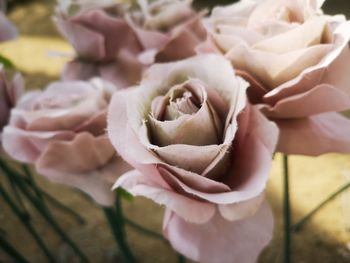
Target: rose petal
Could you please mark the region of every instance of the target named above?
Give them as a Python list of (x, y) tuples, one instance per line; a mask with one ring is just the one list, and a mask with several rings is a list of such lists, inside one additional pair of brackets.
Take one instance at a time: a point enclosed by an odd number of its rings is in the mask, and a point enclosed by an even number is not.
[(291, 96), (281, 100), (273, 107), (266, 105), (262, 105), (262, 112), (267, 116), (271, 118), (302, 118), (326, 112), (342, 111), (346, 110), (350, 108), (350, 97), (346, 94), (340, 90), (333, 86), (326, 84), (321, 84), (306, 92), (297, 95)]
[(178, 252), (195, 261), (206, 263), (227, 263), (238, 262), (251, 263), (256, 262), (260, 253), (271, 240), (273, 233), (273, 218), (272, 213), (267, 203), (264, 203), (254, 216), (238, 221), (226, 221), (218, 212), (209, 222), (202, 224), (195, 224), (187, 222), (179, 217), (173, 212), (167, 211), (163, 226), (165, 235), (172, 245)]
[(50, 142), (41, 154), (37, 163), (41, 166), (67, 173), (83, 173), (98, 169), (110, 161), (115, 152), (107, 137), (103, 136), (95, 137), (87, 132), (83, 132), (76, 135), (74, 139), (70, 141), (54, 141)]
[(12, 126), (8, 126), (4, 128), (2, 136), (2, 140), (4, 150), (14, 159), (21, 162), (28, 163), (33, 163), (39, 158), (40, 154), (47, 144), (53, 140), (70, 140), (76, 135), (70, 131), (40, 132), (29, 132)]
[(324, 113), (307, 118), (291, 120), (277, 120), (276, 122), (280, 129), (280, 137), (277, 149), (280, 152), (288, 154), (297, 154), (313, 156), (322, 155), (320, 154), (335, 152), (342, 153), (346, 153), (350, 152), (350, 121), (346, 118), (336, 113)]
[(132, 194), (136, 196), (143, 196), (151, 199), (158, 204), (165, 205), (170, 209), (174, 211), (179, 215), (190, 222), (204, 223), (210, 220), (215, 212), (215, 206), (212, 204), (195, 200), (174, 192), (168, 187), (164, 187), (165, 181), (160, 186), (156, 181), (152, 181), (149, 177), (141, 174), (140, 172), (134, 170), (125, 174), (118, 180), (113, 188), (122, 187), (126, 189)]

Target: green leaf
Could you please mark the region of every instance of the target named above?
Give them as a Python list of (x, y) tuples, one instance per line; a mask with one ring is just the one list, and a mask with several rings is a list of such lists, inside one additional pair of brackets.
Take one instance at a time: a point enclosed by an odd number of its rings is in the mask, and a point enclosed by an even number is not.
[(7, 58), (5, 57), (0, 54), (0, 63), (3, 64), (6, 69), (16, 69), (15, 65)]
[(134, 200), (134, 196), (124, 189), (120, 187), (117, 190), (118, 197), (120, 197), (130, 202), (132, 202)]

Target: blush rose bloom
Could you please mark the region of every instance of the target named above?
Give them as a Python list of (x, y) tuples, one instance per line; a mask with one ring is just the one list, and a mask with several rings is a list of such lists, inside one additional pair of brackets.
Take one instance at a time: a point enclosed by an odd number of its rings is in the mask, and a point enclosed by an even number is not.
[(128, 170), (129, 166), (118, 157), (109, 141), (105, 131), (106, 127), (106, 113), (111, 95), (115, 88), (111, 85), (96, 79), (89, 82), (59, 82), (51, 84), (43, 91), (31, 91), (22, 96), (16, 107), (12, 110), (9, 124), (3, 129), (3, 148), (15, 160), (34, 165), (38, 173), (55, 182), (78, 188), (93, 197), (99, 204), (107, 206), (114, 204), (114, 196), (111, 189), (118, 176)]
[(19, 35), (18, 34), (16, 27), (7, 19), (5, 12), (6, 12), (6, 4), (5, 0), (0, 0), (0, 42), (1, 42), (14, 39), (15, 38)]
[[(98, 4), (94, 4), (90, 1), (61, 1), (55, 19), (56, 25), (65, 38), (72, 44), (77, 54), (77, 58), (67, 64), (63, 72), (63, 78), (68, 80), (77, 79), (87, 79), (98, 76), (109, 81), (122, 88), (137, 84), (140, 80), (144, 68), (156, 61), (168, 61), (177, 60), (195, 55), (195, 47), (206, 39), (206, 33), (200, 19), (204, 14), (197, 14), (191, 7), (191, 2), (182, 0), (170, 1), (154, 1), (149, 5), (147, 1), (139, 0), (133, 8), (125, 3), (116, 4), (111, 1), (103, 1)], [(69, 2), (74, 3), (80, 8), (76, 14), (68, 15)]]
[(206, 22), (206, 26), (210, 35), (209, 41), (197, 49), (202, 52), (214, 51), (222, 53), (231, 61), (238, 73), (251, 83), (248, 93), (251, 103), (261, 104), (261, 109), (265, 115), (277, 123), (281, 131), (278, 150), (290, 154), (296, 154), (317, 155), (329, 152), (350, 152), (350, 122), (344, 117), (337, 113), (350, 108), (350, 55), (348, 43), (350, 38), (350, 22), (346, 20), (344, 16), (328, 16), (323, 14), (321, 7), (324, 1), (316, 0), (283, 0), (279, 1), (271, 0), (258, 1), (254, 0), (243, 0), (235, 4), (224, 7), (218, 7), (214, 9), (211, 16)]
[(24, 82), (22, 77), (19, 73), (15, 75), (12, 80), (9, 80), (2, 65), (0, 65), (0, 135), (4, 126), (8, 124), (11, 109), (15, 106), (20, 97), (24, 91)]
[(139, 87), (116, 92), (111, 101), (108, 116), (108, 132), (111, 142), (123, 158), (136, 169), (125, 174), (117, 180), (115, 187), (123, 187), (134, 195), (147, 197), (167, 207), (164, 223), (165, 235), (175, 249), (191, 259), (202, 262), (254, 262), (262, 250), (269, 242), (272, 236), (273, 220), (269, 206), (265, 203), (263, 193), (265, 188), (278, 135), (277, 127), (246, 101), (246, 89), (248, 85), (243, 79), (237, 77), (229, 61), (218, 55), (205, 55), (191, 58), (177, 62), (153, 65), (146, 73)]

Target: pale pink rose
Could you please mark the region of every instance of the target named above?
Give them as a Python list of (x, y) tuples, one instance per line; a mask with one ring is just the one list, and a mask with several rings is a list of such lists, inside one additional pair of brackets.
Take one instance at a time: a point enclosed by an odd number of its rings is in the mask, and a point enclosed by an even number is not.
[(7, 125), (10, 115), (10, 111), (16, 104), (18, 100), (24, 91), (24, 82), (20, 74), (15, 75), (12, 80), (9, 80), (2, 65), (0, 65), (0, 135), (4, 126)]
[(11, 40), (17, 37), (18, 33), (16, 28), (7, 18), (5, 14), (6, 10), (6, 3), (4, 0), (0, 0), (0, 42)]
[(194, 260), (202, 262), (254, 262), (263, 248), (269, 243), (272, 235), (273, 222), (271, 212), (266, 204), (261, 205), (271, 163), (272, 154), (277, 142), (278, 132), (277, 127), (246, 101), (246, 89), (248, 85), (243, 79), (237, 77), (229, 61), (218, 55), (197, 56), (178, 62), (154, 65), (146, 73), (138, 88), (125, 90), (115, 93), (110, 104), (108, 115), (108, 132), (111, 142), (123, 158), (136, 169), (127, 173), (119, 178), (114, 187), (121, 186), (134, 195), (147, 197), (167, 207), (167, 215), (164, 221), (164, 233), (175, 249)]
[(95, 76), (99, 76), (113, 83), (122, 88), (136, 84), (140, 81), (143, 69), (156, 61), (173, 61), (195, 55), (195, 47), (205, 39), (206, 33), (200, 19), (204, 14), (197, 14), (191, 7), (191, 2), (181, 0), (173, 1), (166, 1), (160, 0), (148, 5), (147, 1), (138, 1), (133, 8), (124, 3), (115, 4), (104, 1), (98, 4), (94, 4), (90, 1), (78, 1), (76, 6), (81, 7), (77, 13), (73, 15), (68, 14), (69, 1), (59, 8), (55, 20), (56, 24), (63, 35), (73, 46), (77, 53), (77, 58), (67, 64), (63, 72), (63, 79), (88, 79)]
[[(278, 150), (290, 154), (296, 154), (317, 155), (329, 152), (350, 152), (350, 137), (347, 133), (338, 131), (350, 129), (350, 122), (345, 118), (334, 113), (350, 109), (350, 55), (348, 43), (350, 38), (350, 22), (346, 20), (344, 16), (328, 16), (323, 14), (321, 7), (324, 1), (290, 0), (283, 0), (279, 1), (271, 0), (258, 1), (254, 0), (243, 0), (230, 6), (215, 8), (210, 18), (205, 22), (210, 35), (208, 43), (198, 48), (203, 52), (217, 51), (224, 54), (233, 64), (239, 74), (251, 83), (248, 93), (252, 103), (261, 105), (261, 109), (265, 115), (276, 122), (281, 130), (280, 139)], [(337, 126), (331, 125), (337, 122)]]
[(114, 204), (114, 196), (111, 190), (113, 184), (119, 175), (127, 171), (130, 167), (118, 157), (109, 141), (105, 131), (106, 127), (106, 112), (112, 93), (116, 89), (112, 85), (96, 79), (89, 82), (76, 81), (72, 82), (57, 82), (50, 85), (43, 91), (32, 91), (25, 94), (11, 112), (10, 123), (3, 129), (3, 146), (6, 152), (14, 159), (18, 161), (35, 165), (36, 171), (54, 182), (60, 183), (75, 187), (91, 195), (99, 203), (106, 206)]
[(124, 19), (125, 5), (120, 4), (111, 6), (104, 8), (86, 8), (74, 15), (70, 16), (59, 9), (54, 19), (59, 30), (63, 35), (73, 46), (77, 54), (77, 58), (66, 65), (63, 71), (63, 79), (70, 80), (74, 80), (81, 79), (86, 80), (92, 77), (98, 76), (113, 83), (119, 87), (126, 87), (140, 80), (143, 65), (138, 61), (138, 56), (143, 50), (143, 49), (132, 29)]
[(184, 59), (195, 55), (195, 47), (206, 40), (206, 33), (201, 20), (206, 12), (196, 13), (191, 6), (193, 0), (158, 0), (154, 1), (144, 0), (137, 0), (140, 7), (139, 11), (132, 11), (127, 14), (127, 19), (137, 35), (140, 42), (144, 48), (144, 52), (140, 56), (141, 61), (146, 64), (151, 64), (155, 62), (169, 62)]

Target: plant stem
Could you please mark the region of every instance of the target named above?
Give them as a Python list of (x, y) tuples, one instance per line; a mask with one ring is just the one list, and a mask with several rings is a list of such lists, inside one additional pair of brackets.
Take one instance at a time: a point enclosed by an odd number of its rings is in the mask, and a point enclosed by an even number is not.
[(124, 217), (124, 220), (126, 224), (135, 229), (144, 234), (161, 240), (165, 240), (163, 236), (162, 235), (158, 233), (148, 229), (140, 225), (128, 218)]
[(288, 157), (287, 155), (283, 155), (283, 160), (284, 182), (284, 194), (283, 207), (284, 229), (284, 237), (283, 262), (286, 263), (290, 263), (291, 261), (291, 232), (290, 228), (291, 224), (291, 216), (290, 203), (289, 182), (289, 170)]
[(16, 261), (14, 262), (21, 263), (29, 263), (18, 251), (5, 240), (0, 236), (0, 248), (3, 248), (1, 249)]
[(0, 194), (15, 214), (23, 224), (24, 226), (27, 230), (32, 236), (38, 245), (42, 250), (50, 262), (56, 262), (55, 257), (54, 257), (46, 246), (44, 241), (42, 240), (40, 236), (35, 230), (29, 221), (25, 214), (23, 214), (20, 210), (15, 204), (2, 186), (0, 184)]
[(44, 207), (42, 202), (35, 197), (27, 188), (27, 185), (22, 182), (24, 181), (17, 178), (22, 176), (16, 172), (18, 171), (11, 170), (11, 169), (0, 157), (0, 167), (8, 176), (12, 176), (17, 177), (16, 182), (22, 192), (27, 198), (35, 208), (52, 227), (61, 238), (65, 242), (71, 247), (80, 258), (81, 262), (89, 262), (87, 258), (77, 246), (61, 228), (56, 221), (49, 210)]
[(313, 209), (303, 218), (295, 224), (292, 228), (294, 231), (298, 231), (302, 228), (305, 223), (307, 223), (310, 218), (324, 206), (329, 202), (335, 198), (340, 194), (349, 188), (350, 188), (350, 182), (349, 182), (345, 184), (336, 191), (330, 195), (323, 201)]
[(124, 226), (125, 224), (122, 209), (120, 197), (117, 192), (116, 199), (116, 204), (114, 209), (110, 207), (104, 207), (103, 210), (110, 226), (114, 237), (117, 243), (121, 253), (122, 261), (125, 263), (132, 263), (136, 262), (136, 261), (127, 243)]
[(186, 261), (185, 257), (183, 255), (179, 254), (178, 255), (178, 263), (185, 263)]

